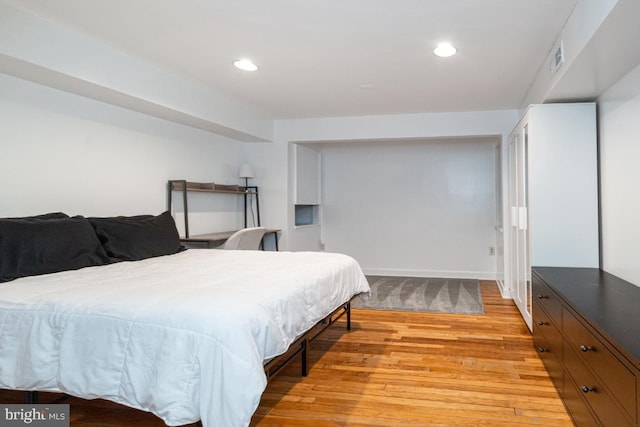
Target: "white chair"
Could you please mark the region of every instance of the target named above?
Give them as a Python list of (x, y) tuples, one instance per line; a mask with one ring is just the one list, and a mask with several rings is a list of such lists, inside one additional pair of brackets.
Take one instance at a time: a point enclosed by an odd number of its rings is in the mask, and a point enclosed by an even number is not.
[(226, 250), (258, 250), (263, 237), (266, 231), (266, 227), (253, 227), (249, 228), (245, 228), (237, 231), (227, 239), (222, 248)]

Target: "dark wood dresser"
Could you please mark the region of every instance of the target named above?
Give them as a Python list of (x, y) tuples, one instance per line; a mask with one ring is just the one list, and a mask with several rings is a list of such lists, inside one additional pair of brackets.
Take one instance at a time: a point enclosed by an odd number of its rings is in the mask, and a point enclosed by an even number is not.
[(598, 269), (582, 268), (534, 267), (532, 278), (533, 342), (576, 426), (595, 426), (616, 427), (639, 426), (640, 366), (640, 288)]

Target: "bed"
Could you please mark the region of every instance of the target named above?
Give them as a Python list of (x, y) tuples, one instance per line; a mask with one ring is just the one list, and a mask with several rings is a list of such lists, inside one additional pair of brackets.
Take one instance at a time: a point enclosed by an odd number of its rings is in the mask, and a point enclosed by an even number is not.
[[(288, 351), (290, 346), (356, 296), (369, 292), (369, 285), (356, 261), (345, 255), (331, 253), (203, 250), (193, 249), (130, 260), (114, 260), (114, 251), (94, 226), (107, 258), (95, 265), (11, 278), (0, 284), (0, 388), (19, 390), (44, 390), (64, 393), (88, 399), (103, 398), (156, 414), (168, 425), (183, 425), (201, 420), (205, 426), (247, 426), (267, 384), (265, 364)], [(8, 251), (5, 240), (0, 222), (0, 253)]]

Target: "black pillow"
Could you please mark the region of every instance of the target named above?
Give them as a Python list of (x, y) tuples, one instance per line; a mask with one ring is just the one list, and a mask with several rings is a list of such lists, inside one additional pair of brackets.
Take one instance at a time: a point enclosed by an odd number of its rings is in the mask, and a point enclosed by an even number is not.
[(69, 218), (66, 214), (56, 213), (31, 217), (19, 218), (8, 218), (0, 219), (0, 283), (22, 277), (50, 273), (67, 270), (72, 270), (90, 266), (107, 264), (109, 260), (88, 220), (82, 217)]
[(113, 262), (118, 261), (129, 261), (140, 260), (152, 257), (173, 254), (182, 250), (178, 232), (171, 213), (167, 211), (157, 216), (147, 215), (95, 218), (88, 218), (105, 250)]

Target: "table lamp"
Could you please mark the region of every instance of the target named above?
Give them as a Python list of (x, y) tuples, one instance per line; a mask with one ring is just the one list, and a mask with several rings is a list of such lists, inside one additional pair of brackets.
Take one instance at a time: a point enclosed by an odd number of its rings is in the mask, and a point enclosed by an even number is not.
[(245, 179), (245, 190), (248, 191), (248, 179), (250, 178), (254, 178), (254, 174), (252, 169), (250, 165), (246, 164), (242, 164), (240, 168), (239, 173), (239, 177)]

